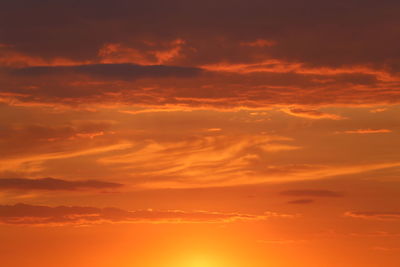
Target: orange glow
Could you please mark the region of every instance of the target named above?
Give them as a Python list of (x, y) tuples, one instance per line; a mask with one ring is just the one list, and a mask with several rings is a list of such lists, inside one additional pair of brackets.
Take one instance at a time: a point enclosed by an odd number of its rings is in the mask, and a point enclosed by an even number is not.
[(400, 1), (332, 1), (174, 0), (164, 1), (90, 0), (70, 1), (0, 0), (0, 267), (377, 267), (400, 267), (400, 235)]

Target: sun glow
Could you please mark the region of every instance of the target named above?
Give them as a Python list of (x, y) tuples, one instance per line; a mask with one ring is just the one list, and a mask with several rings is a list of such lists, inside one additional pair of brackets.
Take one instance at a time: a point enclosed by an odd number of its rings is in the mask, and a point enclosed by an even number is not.
[(193, 255), (187, 256), (182, 258), (177, 266), (178, 267), (219, 267), (230, 266), (226, 262), (219, 258), (212, 255), (204, 255), (201, 254), (197, 255)]

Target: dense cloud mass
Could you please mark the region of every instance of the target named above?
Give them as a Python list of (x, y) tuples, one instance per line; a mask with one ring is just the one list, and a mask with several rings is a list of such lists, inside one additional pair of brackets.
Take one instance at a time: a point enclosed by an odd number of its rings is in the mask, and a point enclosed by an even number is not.
[[(270, 1), (170, 1), (166, 4), (162, 1), (95, 1), (87, 0), (78, 2), (60, 1), (56, 3), (21, 1), (2, 1), (0, 8), (1, 35), (0, 40), (0, 101), (11, 104), (81, 105), (99, 103), (121, 103), (140, 106), (205, 108), (262, 107), (277, 105), (371, 105), (399, 103), (399, 73), (400, 55), (398, 51), (400, 22), (396, 10), (400, 7), (398, 1), (363, 1), (329, 2), (310, 0), (300, 3), (294, 0)], [(287, 109), (293, 115), (314, 118), (342, 119), (341, 117), (301, 108)]]
[[(2, 43), (13, 44), (22, 51), (47, 57), (61, 56), (80, 59), (97, 54), (95, 49), (102, 46), (104, 42), (121, 42), (126, 43), (141, 40), (146, 35), (155, 39), (159, 39), (177, 35), (184, 39), (191, 39), (199, 41), (199, 47), (214, 51), (206, 57), (196, 56), (197, 61), (205, 61), (222, 59), (228, 55), (237, 61), (246, 56), (242, 54), (233, 54), (231, 49), (216, 51), (220, 44), (216, 42), (205, 43), (217, 37), (243, 42), (262, 38), (276, 41), (277, 45), (270, 47), (272, 51), (264, 52), (273, 57), (284, 57), (298, 61), (309, 62), (313, 65), (327, 64), (336, 66), (348, 63), (380, 63), (384, 60), (390, 60), (394, 63), (398, 56), (398, 41), (394, 38), (398, 32), (398, 20), (397, 11), (400, 4), (396, 1), (385, 1), (381, 3), (370, 1), (323, 2), (314, 0), (300, 2), (291, 0), (269, 2), (257, 0), (250, 1), (193, 1), (189, 2), (175, 1), (164, 2), (157, 0), (143, 2), (119, 0), (115, 1), (96, 1), (88, 0), (76, 2), (64, 1), (53, 3), (46, 1), (14, 1), (8, 0), (1, 3), (1, 25), (8, 25), (3, 31)], [(33, 38), (33, 36), (56, 37), (51, 39)]]

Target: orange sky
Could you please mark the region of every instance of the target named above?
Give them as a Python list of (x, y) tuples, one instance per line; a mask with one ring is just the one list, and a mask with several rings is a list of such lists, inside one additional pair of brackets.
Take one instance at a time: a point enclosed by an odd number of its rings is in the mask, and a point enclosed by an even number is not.
[(12, 267), (344, 267), (400, 267), (400, 134), (400, 25), (398, 1), (322, 1), (318, 0), (246, 1), (158, 1), (99, 0), (67, 1), (2, 0), (0, 7), (0, 266)]

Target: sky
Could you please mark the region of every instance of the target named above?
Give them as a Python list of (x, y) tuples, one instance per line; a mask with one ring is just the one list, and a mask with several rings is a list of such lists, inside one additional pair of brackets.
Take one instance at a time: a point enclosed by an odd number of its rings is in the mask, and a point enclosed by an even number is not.
[(139, 1), (117, 0), (1, 0), (0, 5), (0, 255), (2, 266), (17, 267), (340, 267), (400, 266), (400, 30), (400, 1), (242, 0)]

